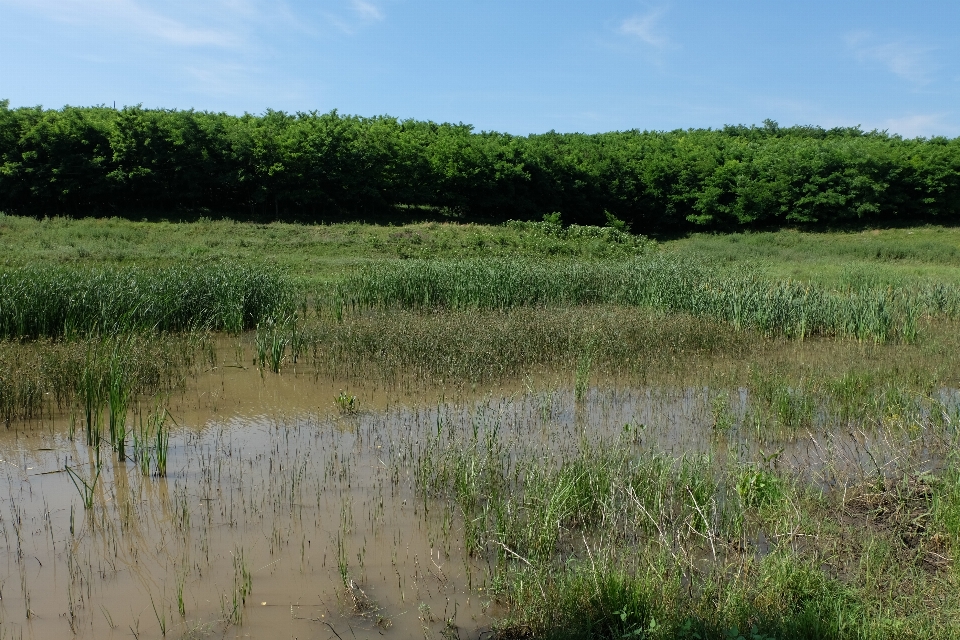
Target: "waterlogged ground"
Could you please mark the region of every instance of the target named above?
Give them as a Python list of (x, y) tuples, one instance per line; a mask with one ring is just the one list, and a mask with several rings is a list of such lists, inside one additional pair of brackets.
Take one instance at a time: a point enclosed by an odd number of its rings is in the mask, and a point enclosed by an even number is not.
[[(500, 611), (490, 595), (492, 559), (464, 553), (464, 525), (458, 515), (417, 491), (417, 474), (440, 446), (477, 442), (517, 459), (566, 459), (602, 441), (636, 452), (659, 451), (672, 457), (707, 456), (736, 463), (767, 459), (828, 490), (850, 478), (923, 472), (941, 465), (946, 430), (928, 428), (933, 414), (919, 405), (908, 427), (867, 429), (814, 408), (812, 427), (766, 429), (746, 388), (723, 394), (704, 388), (637, 386), (614, 380), (574, 386), (569, 374), (546, 375), (493, 387), (451, 390), (394, 387), (331, 380), (289, 370), (281, 376), (238, 365), (210, 370), (169, 401), (171, 433), (166, 477), (156, 477), (155, 465), (145, 474), (135, 460), (120, 461), (103, 445), (99, 477), (94, 452), (87, 448), (76, 416), (57, 414), (35, 423), (14, 425), (0, 435), (0, 620), (4, 638), (217, 637), (283, 638), (488, 637)], [(948, 421), (960, 411), (957, 390), (941, 389), (935, 404)], [(130, 416), (134, 423), (153, 408), (145, 401)], [(85, 483), (93, 487), (92, 508), (83, 507)]]
[(373, 411), (342, 416), (301, 406), (277, 407), (277, 402), (302, 382), (291, 376), (262, 380), (253, 369), (247, 376), (228, 376), (227, 397), (240, 399), (237, 408), (204, 406), (205, 392), (179, 399), (170, 409), (181, 425), (171, 438), (166, 478), (144, 476), (135, 462), (120, 463), (106, 452), (92, 509), (86, 510), (65, 465), (89, 482), (95, 465), (91, 452), (68, 436), (57, 422), (3, 435), (3, 485), (2, 620), (12, 637), (47, 638), (75, 635), (86, 638), (186, 636), (241, 637), (380, 637), (413, 637), (451, 622), (464, 628), (463, 637), (475, 637), (490, 624), (482, 574), (461, 553), (449, 524), (424, 511), (409, 480), (408, 458), (393, 415)]

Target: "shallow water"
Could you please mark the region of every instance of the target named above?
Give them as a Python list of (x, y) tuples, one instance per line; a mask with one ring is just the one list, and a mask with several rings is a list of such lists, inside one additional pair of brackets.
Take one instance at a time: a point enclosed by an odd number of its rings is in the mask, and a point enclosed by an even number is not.
[[(589, 389), (581, 399), (557, 377), (521, 380), (482, 390), (405, 389), (369, 383), (345, 382), (290, 372), (280, 376), (249, 368), (229, 367), (207, 371), (169, 402), (174, 425), (166, 477), (145, 476), (134, 461), (119, 462), (105, 447), (92, 510), (84, 510), (76, 480), (63, 470), (68, 466), (87, 482), (93, 479), (94, 453), (83, 445), (79, 427), (71, 439), (69, 414), (13, 427), (0, 435), (0, 622), (7, 637), (153, 638), (170, 637), (351, 638), (440, 636), (447, 630), (467, 639), (484, 636), (500, 612), (489, 598), (485, 560), (464, 555), (461, 528), (455, 517), (417, 494), (412, 472), (424, 448), (441, 439), (495, 437), (515, 458), (563, 459), (587, 444), (605, 441), (637, 451), (652, 450), (677, 456), (702, 454), (737, 462), (754, 462), (775, 451), (780, 462), (826, 488), (841, 478), (868, 476), (876, 459), (889, 474), (936, 467), (941, 441), (924, 431), (851, 429), (769, 433), (757, 431), (748, 419), (749, 395), (744, 389), (730, 403), (734, 424), (720, 435), (713, 429), (712, 394), (703, 388), (636, 388), (609, 381)], [(359, 411), (340, 413), (334, 399), (341, 390), (357, 395)], [(252, 590), (242, 607), (234, 603), (248, 573)]]

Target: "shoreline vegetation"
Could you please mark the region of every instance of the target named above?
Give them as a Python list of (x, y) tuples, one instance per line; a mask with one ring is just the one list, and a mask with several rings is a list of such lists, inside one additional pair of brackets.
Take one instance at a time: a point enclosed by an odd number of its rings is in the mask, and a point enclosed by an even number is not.
[[(122, 620), (141, 637), (205, 637), (264, 619), (273, 605), (291, 613), (282, 623), (327, 631), (349, 622), (386, 635), (416, 631), (430, 637), (752, 640), (950, 638), (960, 635), (960, 477), (957, 454), (960, 401), (960, 230), (934, 226), (826, 233), (786, 230), (655, 239), (631, 234), (612, 213), (600, 226), (549, 215), (541, 221), (506, 221), (493, 225), (430, 222), (402, 225), (255, 223), (205, 219), (187, 223), (0, 215), (0, 413), (5, 426), (4, 456), (52, 456), (59, 467), (41, 478), (73, 501), (52, 508), (9, 467), (0, 528), (6, 533), (3, 623), (95, 636)], [(269, 385), (293, 385), (302, 394), (320, 379), (339, 385), (314, 417), (277, 415), (253, 428), (224, 407)], [(99, 568), (142, 553), (145, 563), (158, 559), (139, 606), (153, 616), (150, 631), (97, 595), (138, 575)], [(260, 596), (276, 561), (290, 577), (330, 586), (336, 606), (308, 617), (276, 594)], [(466, 608), (481, 601), (490, 625), (437, 605), (411, 586), (425, 581)], [(183, 425), (174, 400), (180, 395), (194, 405), (207, 396), (220, 423)], [(42, 560), (64, 575), (55, 598), (29, 562)], [(401, 398), (368, 409), (364, 385), (382, 385)], [(383, 524), (400, 515), (416, 522), (401, 532)], [(500, 399), (497, 383), (517, 390)], [(393, 593), (375, 579), (387, 574)]]

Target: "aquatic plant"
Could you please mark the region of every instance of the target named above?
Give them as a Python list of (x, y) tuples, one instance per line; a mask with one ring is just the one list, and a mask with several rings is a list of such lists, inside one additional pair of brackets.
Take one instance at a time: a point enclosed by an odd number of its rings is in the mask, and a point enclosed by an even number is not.
[(7, 269), (0, 272), (0, 338), (79, 336), (91, 334), (119, 334), (145, 330), (180, 331), (203, 329), (237, 332), (252, 328), (264, 318), (283, 313), (290, 306), (292, 289), (289, 281), (276, 269), (227, 263), (212, 263), (195, 266), (161, 267), (152, 268), (132, 267), (90, 268), (74, 266), (46, 265)]

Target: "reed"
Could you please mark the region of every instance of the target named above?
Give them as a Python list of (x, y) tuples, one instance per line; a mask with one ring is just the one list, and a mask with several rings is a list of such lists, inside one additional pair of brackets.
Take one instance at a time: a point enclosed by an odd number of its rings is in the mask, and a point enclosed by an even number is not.
[(88, 268), (68, 266), (33, 266), (5, 270), (0, 275), (0, 338), (29, 338), (128, 333), (147, 330), (186, 331), (200, 328), (236, 332), (252, 328), (265, 318), (282, 312), (291, 302), (292, 288), (288, 280), (276, 269), (227, 263), (213, 263), (204, 265), (154, 268)]
[(654, 254), (620, 261), (536, 261), (519, 258), (476, 260), (413, 260), (377, 263), (360, 268), (337, 285), (328, 302), (335, 310), (345, 308), (355, 312), (369, 308), (434, 309), (506, 309), (524, 306), (558, 307), (589, 304), (607, 304), (648, 307), (659, 310), (714, 318), (731, 324), (738, 330), (754, 330), (766, 335), (782, 335), (798, 339), (814, 336), (852, 337), (860, 341), (884, 342), (917, 340), (918, 317), (957, 317), (960, 313), (960, 287), (938, 283), (907, 289), (884, 288), (831, 290), (807, 283), (769, 280), (745, 269), (726, 269), (674, 255)]
[(299, 328), (295, 313), (283, 318), (269, 317), (257, 325), (255, 337), (256, 355), (255, 363), (261, 370), (269, 366), (270, 370), (279, 374), (284, 362), (287, 358), (288, 346), (291, 351), (291, 359), (296, 362), (304, 348), (304, 341), (302, 333)]
[(209, 336), (201, 333), (174, 334), (140, 333), (115, 336), (90, 336), (67, 341), (38, 340), (33, 342), (8, 341), (0, 340), (0, 417), (8, 426), (17, 421), (34, 420), (71, 410), (81, 417), (90, 444), (96, 439), (106, 410), (111, 443), (119, 454), (126, 432), (126, 418), (131, 400), (138, 395), (152, 395), (182, 387), (195, 364), (204, 358), (209, 347)]
[(104, 389), (104, 373), (100, 359), (99, 345), (95, 343), (87, 344), (87, 349), (77, 381), (76, 394), (80, 400), (85, 419), (86, 433), (86, 443), (88, 447), (99, 447), (100, 441), (100, 430)]
[(158, 406), (157, 410), (148, 419), (150, 425), (150, 429), (154, 435), (154, 446), (153, 451), (157, 478), (167, 476), (167, 463), (168, 457), (170, 432), (167, 426), (168, 412), (163, 406)]
[(525, 375), (544, 368), (579, 372), (585, 386), (591, 371), (607, 374), (655, 374), (692, 365), (697, 357), (740, 355), (753, 344), (750, 332), (737, 332), (724, 323), (679, 313), (667, 317), (661, 312), (643, 308), (599, 305), (556, 308), (519, 307), (506, 310), (443, 310), (428, 312), (401, 310), (375, 310), (346, 317), (341, 323), (332, 318), (309, 323), (301, 330), (307, 353), (306, 362), (325, 375), (396, 380), (400, 378), (469, 383)]
[(233, 553), (234, 577), (234, 587), (232, 595), (232, 602), (225, 620), (238, 626), (243, 623), (244, 609), (248, 597), (252, 591), (252, 575), (245, 559), (243, 549), (239, 548)]
[(167, 419), (172, 419), (163, 403), (159, 402), (151, 412), (144, 418), (142, 407), (140, 410), (138, 423), (131, 433), (132, 437), (132, 458), (144, 477), (151, 475), (151, 467), (154, 471), (153, 475), (160, 478), (167, 476), (167, 466), (169, 451), (170, 430), (167, 424)]
[(117, 453), (121, 461), (126, 460), (127, 413), (127, 409), (131, 398), (133, 385), (123, 359), (124, 344), (117, 340), (110, 358), (106, 384), (107, 389), (110, 445)]
[(151, 455), (151, 443), (153, 435), (150, 429), (151, 424), (151, 420), (144, 421), (144, 417), (141, 409), (139, 413), (137, 424), (132, 432), (132, 459), (136, 464), (140, 471), (142, 476), (146, 477), (150, 475)]

